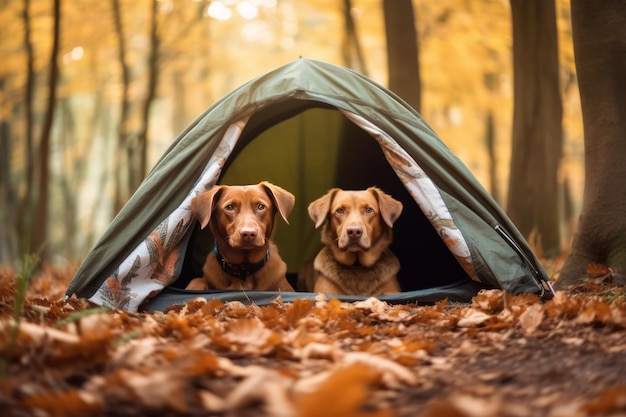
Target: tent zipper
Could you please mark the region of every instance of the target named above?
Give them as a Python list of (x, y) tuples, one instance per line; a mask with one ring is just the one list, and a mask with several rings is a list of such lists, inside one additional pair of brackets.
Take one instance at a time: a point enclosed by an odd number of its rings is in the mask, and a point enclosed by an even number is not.
[(536, 269), (531, 261), (528, 257), (519, 246), (501, 226), (498, 223), (494, 228), (498, 234), (502, 237), (529, 267), (532, 275), (535, 279), (542, 292), (540, 297), (543, 298), (545, 294), (546, 286), (549, 291), (551, 297), (555, 295), (555, 291), (548, 278), (544, 276)]

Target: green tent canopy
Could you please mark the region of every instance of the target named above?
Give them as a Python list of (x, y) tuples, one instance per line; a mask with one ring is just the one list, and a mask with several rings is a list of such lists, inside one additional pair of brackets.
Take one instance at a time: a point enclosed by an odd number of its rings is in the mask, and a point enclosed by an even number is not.
[[(288, 277), (295, 287), (297, 270), (312, 260), (321, 247), (320, 234), (307, 214), (307, 205), (334, 187), (356, 190), (376, 185), (404, 203), (404, 210), (395, 225), (392, 249), (401, 262), (399, 278), (403, 292), (378, 297), (392, 303), (414, 302), (431, 303), (446, 298), (459, 302), (468, 301), (482, 288), (499, 288), (515, 293), (529, 292), (549, 297), (553, 292), (542, 266), (514, 225), (466, 167), (437, 136), (416, 111), (390, 91), (354, 71), (314, 60), (300, 59), (255, 78), (213, 104), (184, 131), (167, 150), (80, 266), (67, 291), (97, 304), (133, 311), (140, 309), (159, 310), (200, 296), (265, 304), (280, 295), (284, 301), (316, 296), (306, 292), (278, 293), (263, 291), (185, 291), (187, 281), (200, 275), (204, 259), (213, 244), (208, 228), (202, 231), (190, 211), (190, 198), (218, 184), (253, 184), (265, 179), (295, 194), (296, 206), (286, 224), (279, 219), (274, 239), (288, 267)], [(365, 298), (340, 296), (343, 301)]]

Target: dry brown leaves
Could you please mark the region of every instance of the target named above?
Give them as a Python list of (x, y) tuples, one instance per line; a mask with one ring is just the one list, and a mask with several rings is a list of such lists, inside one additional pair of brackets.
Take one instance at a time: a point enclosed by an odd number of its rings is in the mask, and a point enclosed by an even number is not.
[(334, 299), (299, 300), (289, 304), (278, 300), (267, 306), (197, 299), (163, 313), (133, 314), (121, 311), (103, 311), (74, 298), (65, 304), (49, 296), (62, 294), (69, 277), (47, 271), (31, 288), (15, 342), (11, 346), (13, 275), (5, 272), (0, 280), (0, 346), (7, 376), (0, 380), (0, 405), (5, 415), (76, 416), (101, 415), (121, 416), (158, 415), (342, 416), (519, 416), (523, 415), (568, 416), (625, 415), (626, 402), (626, 299), (615, 289), (611, 297), (579, 292), (570, 295), (560, 292), (550, 301), (543, 303), (534, 295), (515, 296), (496, 290), (481, 292), (469, 306), (454, 306), (442, 301), (435, 306), (402, 305), (392, 306), (373, 298), (362, 302), (344, 303)]

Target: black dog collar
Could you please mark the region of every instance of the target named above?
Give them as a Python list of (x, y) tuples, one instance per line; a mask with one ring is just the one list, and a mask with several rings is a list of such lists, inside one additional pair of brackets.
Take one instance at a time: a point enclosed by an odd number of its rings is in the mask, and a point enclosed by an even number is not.
[(259, 270), (266, 264), (269, 259), (270, 253), (269, 249), (268, 249), (264, 258), (260, 262), (254, 263), (230, 264), (223, 258), (218, 249), (217, 242), (215, 242), (214, 247), (214, 252), (216, 256), (218, 262), (226, 273), (237, 277), (243, 279)]

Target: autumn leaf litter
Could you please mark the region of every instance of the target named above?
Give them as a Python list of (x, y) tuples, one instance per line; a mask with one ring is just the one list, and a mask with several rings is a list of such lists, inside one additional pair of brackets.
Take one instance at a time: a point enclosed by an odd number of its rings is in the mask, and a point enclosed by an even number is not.
[(30, 288), (16, 338), (12, 341), (14, 275), (4, 272), (0, 286), (0, 344), (5, 374), (0, 381), (0, 406), (9, 416), (38, 415), (168, 415), (341, 416), (430, 416), (439, 415), (478, 416), (538, 415), (553, 416), (625, 415), (626, 411), (626, 378), (620, 369), (626, 369), (626, 301), (618, 288), (601, 296), (579, 289), (568, 294), (559, 291), (551, 301), (541, 302), (536, 295), (511, 295), (499, 290), (481, 291), (468, 306), (451, 305), (444, 301), (431, 306), (391, 305), (374, 298), (348, 304), (321, 296), (285, 303), (278, 299), (266, 307), (199, 298), (161, 313), (143, 314), (97, 309), (82, 300), (52, 301), (67, 282), (67, 277), (49, 270)]

